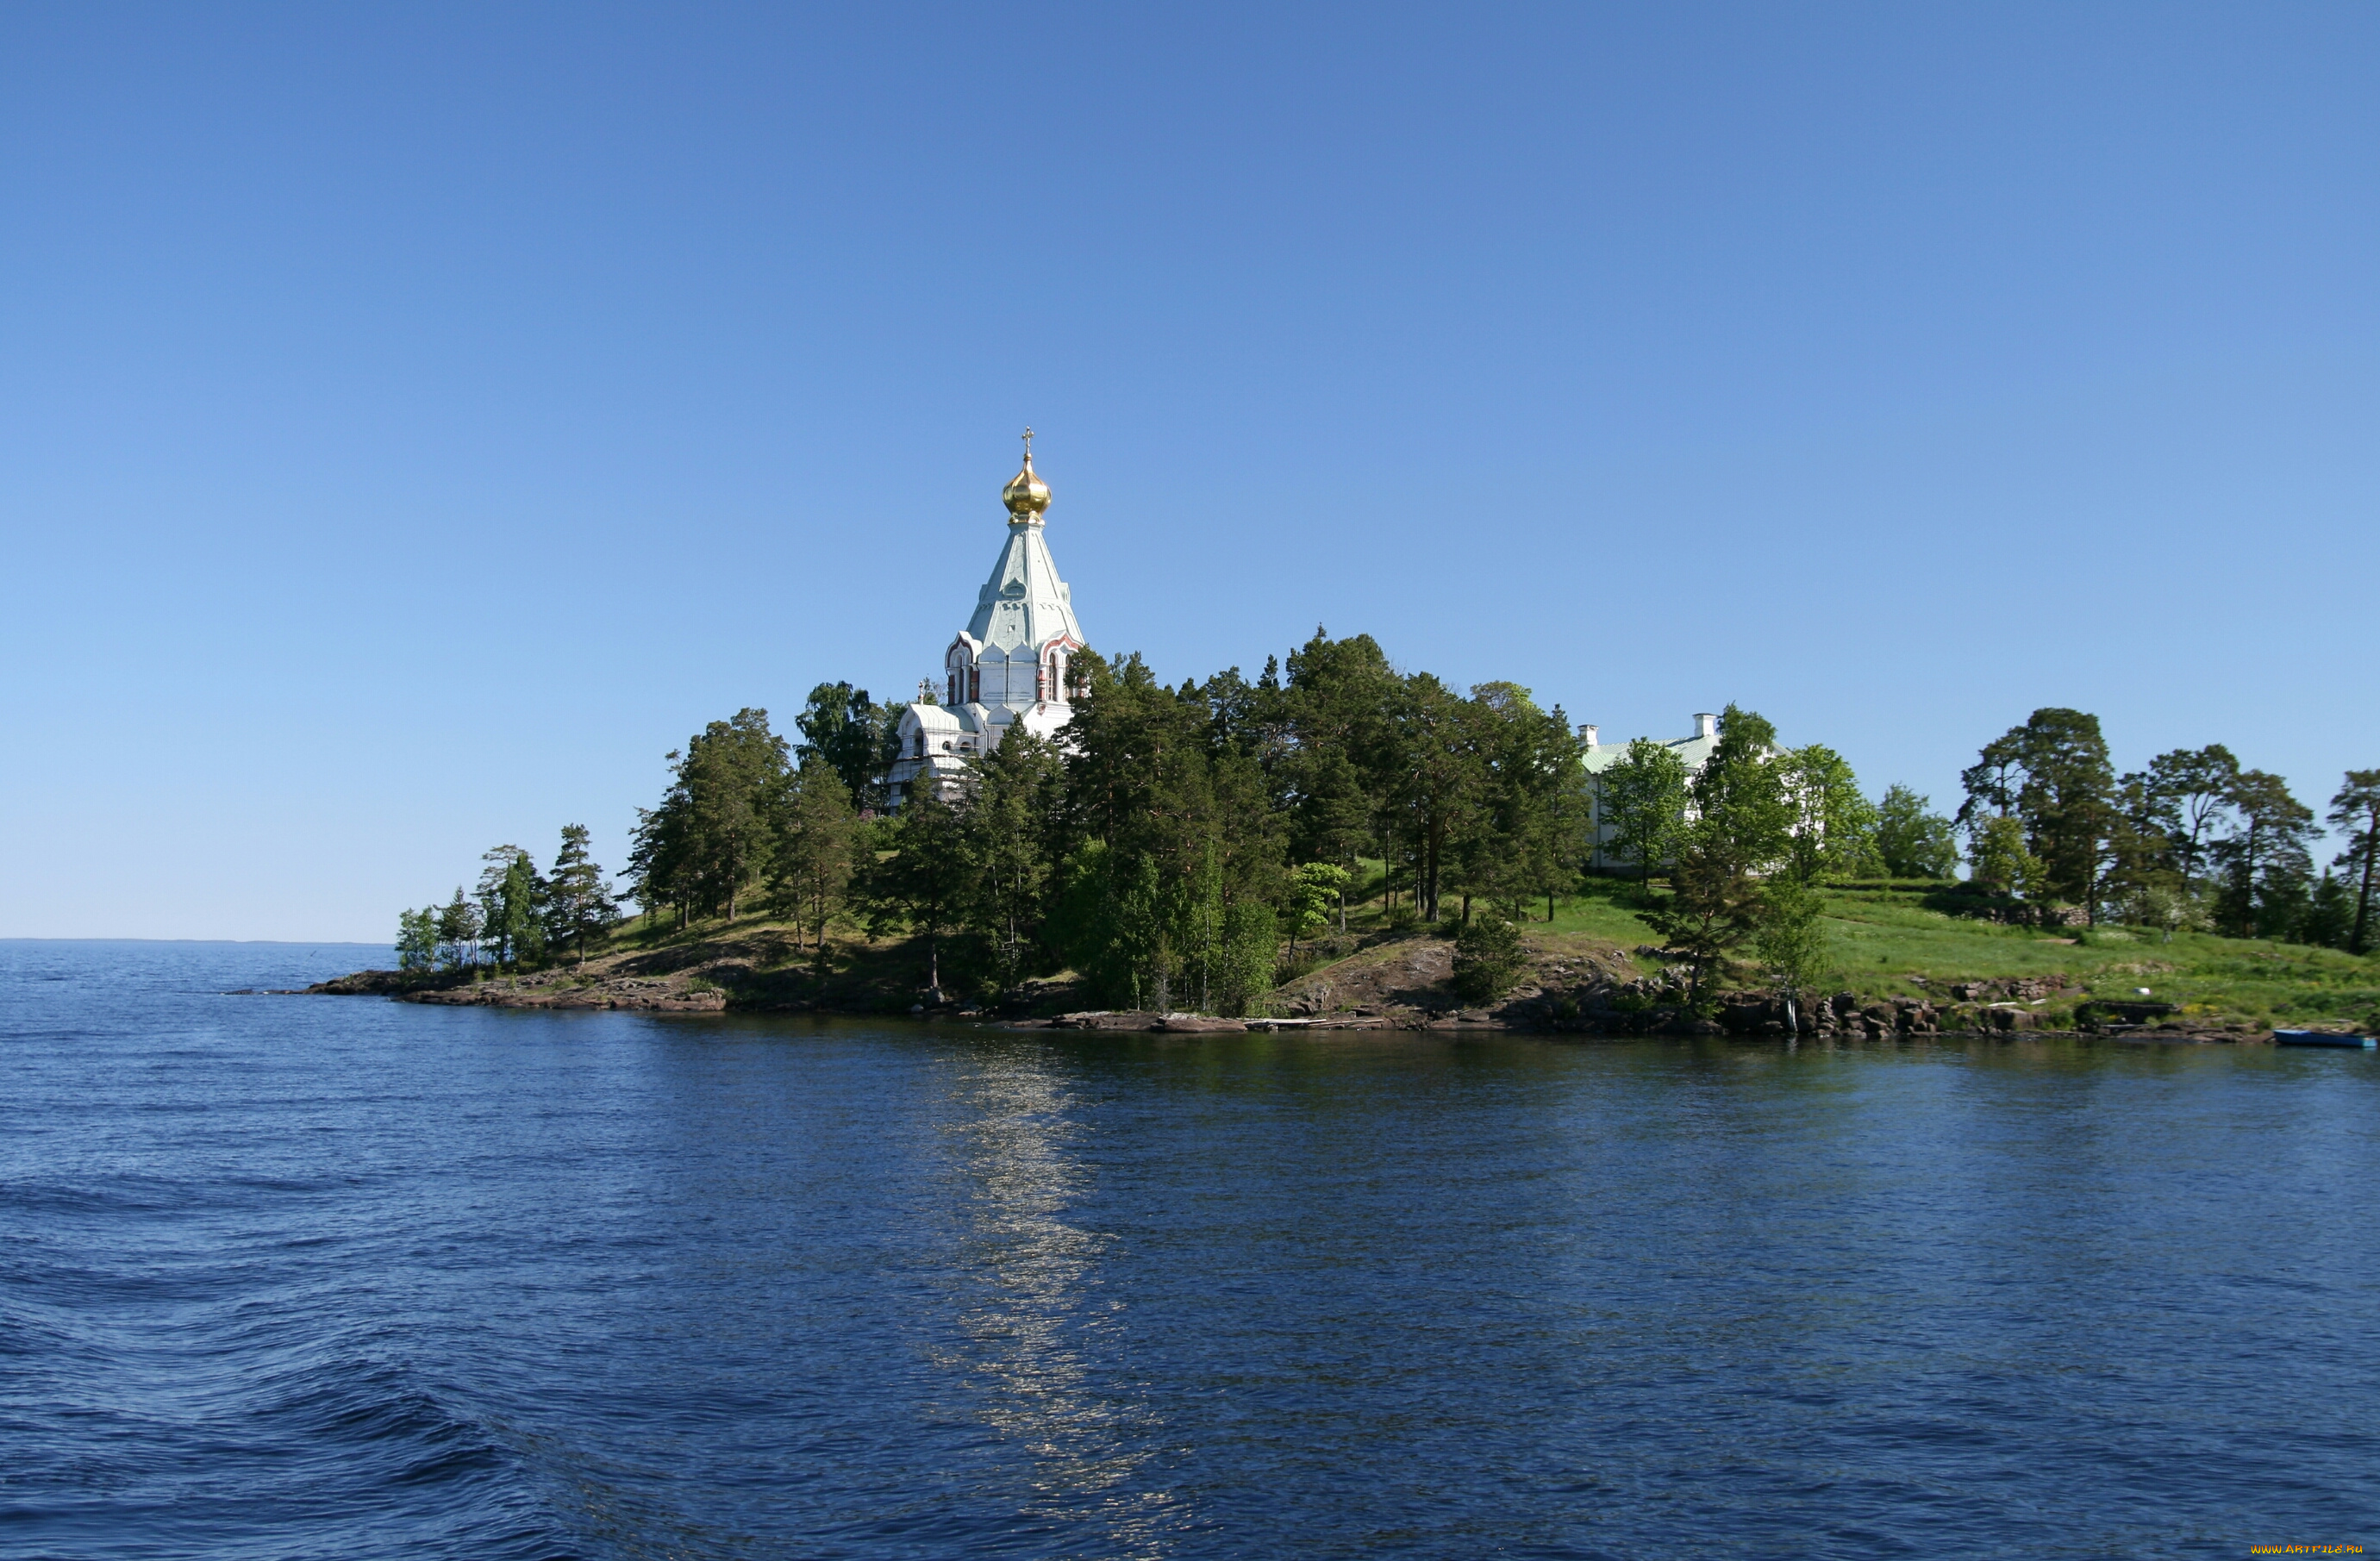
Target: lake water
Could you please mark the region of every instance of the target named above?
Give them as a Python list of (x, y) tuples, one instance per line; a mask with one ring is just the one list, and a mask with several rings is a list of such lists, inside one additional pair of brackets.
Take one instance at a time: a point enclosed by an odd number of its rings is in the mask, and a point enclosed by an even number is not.
[(1019, 1035), (962, 1027), (431, 1009), (369, 999), (222, 995), (230, 987), (293, 986), (386, 957), (352, 947), (0, 943), (0, 1555), (62, 1557), (1754, 1556), (2240, 1556), (2258, 1543), (2380, 1543), (2379, 1060), (2367, 1054), (2014, 1043), (1786, 1052), (1779, 1045)]

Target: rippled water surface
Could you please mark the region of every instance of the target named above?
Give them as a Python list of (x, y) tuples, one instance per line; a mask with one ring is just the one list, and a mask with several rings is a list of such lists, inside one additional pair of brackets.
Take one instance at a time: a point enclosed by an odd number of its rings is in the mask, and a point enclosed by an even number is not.
[(1835, 1051), (1376, 1037), (1050, 1037), (962, 1028), (426, 1009), (370, 999), (222, 995), (302, 983), (369, 962), (353, 947), (0, 944), (0, 1554), (85, 1557), (1330, 1556), (2242, 1555), (2250, 1543), (2380, 1542), (2380, 1221), (2373, 1208), (2380, 1062), (2365, 1054), (2008, 1044)]

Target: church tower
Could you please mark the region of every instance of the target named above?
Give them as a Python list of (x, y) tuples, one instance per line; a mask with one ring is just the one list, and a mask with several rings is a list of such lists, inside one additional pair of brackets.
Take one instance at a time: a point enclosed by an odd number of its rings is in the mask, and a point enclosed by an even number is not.
[(941, 701), (906, 706), (898, 725), (899, 754), (888, 775), (893, 806), (906, 798), (913, 785), (930, 783), (948, 790), (975, 756), (990, 752), (1014, 728), (1049, 739), (1070, 720), (1075, 685), (1070, 659), (1086, 645), (1072, 608), (1070, 589), (1058, 574), (1044, 536), (1050, 490), (1034, 469), (1028, 429), (1022, 468), (1002, 492), (1008, 514), (1007, 538), (967, 623), (946, 647)]

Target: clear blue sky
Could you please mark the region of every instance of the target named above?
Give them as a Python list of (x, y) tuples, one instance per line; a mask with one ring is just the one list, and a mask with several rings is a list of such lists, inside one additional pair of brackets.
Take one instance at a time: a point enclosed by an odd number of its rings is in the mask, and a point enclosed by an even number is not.
[(609, 865), (686, 734), (749, 703), (789, 720), (820, 679), (899, 694), (933, 673), (1003, 535), (997, 496), (1028, 421), (1054, 495), (1049, 538), (1096, 646), (1143, 652), (1169, 678), (1260, 663), (1327, 623), (1459, 683), (1510, 677), (1614, 737), (1674, 734), (1730, 698), (1947, 805), (1976, 746), (2044, 704), (2097, 711), (2121, 765), (2219, 740), (2321, 807), (2345, 768), (2379, 765), (2371, 609), (2380, 481), (2380, 7), (2345, 6), (1501, 7), (124, 6), (65, 3), (0, 9), (0, 934), (386, 938), (398, 907), (446, 895), (502, 841), (549, 854), (561, 824), (588, 822)]

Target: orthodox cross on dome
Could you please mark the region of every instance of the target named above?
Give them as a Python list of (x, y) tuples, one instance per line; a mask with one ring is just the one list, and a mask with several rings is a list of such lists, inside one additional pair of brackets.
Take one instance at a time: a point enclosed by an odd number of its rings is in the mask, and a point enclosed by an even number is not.
[(1028, 425), (1023, 432), (1024, 453), (1028, 461), (1031, 454), (1031, 444), (1034, 435), (1034, 431)]

